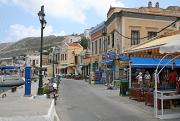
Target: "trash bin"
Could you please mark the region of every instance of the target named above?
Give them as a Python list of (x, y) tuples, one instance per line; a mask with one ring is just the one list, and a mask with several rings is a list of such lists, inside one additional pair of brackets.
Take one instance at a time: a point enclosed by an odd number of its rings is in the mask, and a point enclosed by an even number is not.
[(120, 96), (126, 96), (128, 92), (128, 80), (120, 80)]

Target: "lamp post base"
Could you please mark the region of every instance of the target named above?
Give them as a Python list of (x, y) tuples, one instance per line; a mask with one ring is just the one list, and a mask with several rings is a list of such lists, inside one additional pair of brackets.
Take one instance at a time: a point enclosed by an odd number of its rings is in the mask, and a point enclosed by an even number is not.
[(39, 95), (43, 95), (43, 88), (41, 87), (38, 88), (38, 93), (37, 94)]

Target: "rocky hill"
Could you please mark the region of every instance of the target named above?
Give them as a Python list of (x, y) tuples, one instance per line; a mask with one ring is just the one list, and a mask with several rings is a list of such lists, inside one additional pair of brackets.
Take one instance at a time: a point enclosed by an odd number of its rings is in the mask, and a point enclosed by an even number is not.
[[(40, 37), (27, 37), (29, 38), (25, 38), (14, 43), (6, 43), (6, 46), (4, 43), (0, 44), (1, 49), (0, 50), (0, 58), (4, 58), (26, 54), (31, 51), (36, 51), (34, 50), (39, 51), (40, 49)], [(51, 35), (51, 36), (44, 37), (43, 40), (43, 48), (47, 48), (52, 46), (61, 44), (65, 38), (61, 36), (55, 36)]]

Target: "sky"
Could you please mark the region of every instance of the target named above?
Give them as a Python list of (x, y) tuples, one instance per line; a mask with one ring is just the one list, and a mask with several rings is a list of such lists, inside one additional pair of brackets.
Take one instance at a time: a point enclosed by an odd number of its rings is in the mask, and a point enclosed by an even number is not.
[[(84, 32), (84, 30), (95, 26), (103, 21), (105, 21), (107, 12), (110, 6), (117, 7), (129, 7), (138, 8), (143, 6), (147, 6), (148, 0), (0, 0), (0, 43), (10, 42), (14, 42), (26, 37), (36, 37), (40, 36), (40, 24), (39, 19), (37, 14), (39, 11), (42, 5), (44, 5), (45, 13), (46, 14), (45, 18), (47, 22), (46, 28), (44, 30), (44, 36), (53, 35), (60, 36), (62, 35), (79, 34)], [(155, 0), (151, 0), (154, 6), (157, 1), (160, 1), (160, 8), (165, 8), (168, 6), (180, 6), (180, 0)]]

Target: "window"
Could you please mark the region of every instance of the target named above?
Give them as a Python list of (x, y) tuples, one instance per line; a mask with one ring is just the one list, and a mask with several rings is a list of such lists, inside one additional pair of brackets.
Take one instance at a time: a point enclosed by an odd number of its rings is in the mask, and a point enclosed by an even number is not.
[(104, 38), (104, 51), (106, 51), (107, 47), (107, 40), (108, 39)]
[(97, 54), (97, 41), (95, 41), (95, 54)]
[(56, 54), (56, 58), (55, 61), (59, 60), (58, 59), (58, 54)]
[(102, 42), (100, 38), (99, 41), (99, 52), (101, 52), (102, 45), (101, 44)]
[(35, 66), (35, 60), (34, 59), (32, 63), (34, 63), (31, 65)]
[(67, 60), (67, 55), (65, 53), (65, 60)]
[(135, 30), (131, 31), (131, 45), (136, 45), (140, 43), (140, 32), (138, 31), (133, 31)]
[(92, 41), (92, 56), (94, 53), (94, 43)]
[(108, 45), (110, 45), (110, 36), (108, 36)]
[(157, 36), (157, 32), (155, 32), (149, 31), (148, 34), (148, 39), (152, 39), (152, 38)]
[(38, 64), (38, 60), (36, 60), (36, 64)]
[(75, 56), (75, 65), (77, 65), (78, 61), (78, 56)]
[(60, 59), (60, 54), (58, 52), (58, 62)]
[(61, 62), (63, 59), (63, 54), (61, 54)]
[(83, 56), (81, 56), (81, 63), (83, 63)]
[(114, 48), (114, 33), (115, 32), (111, 33), (112, 44), (112, 48)]

